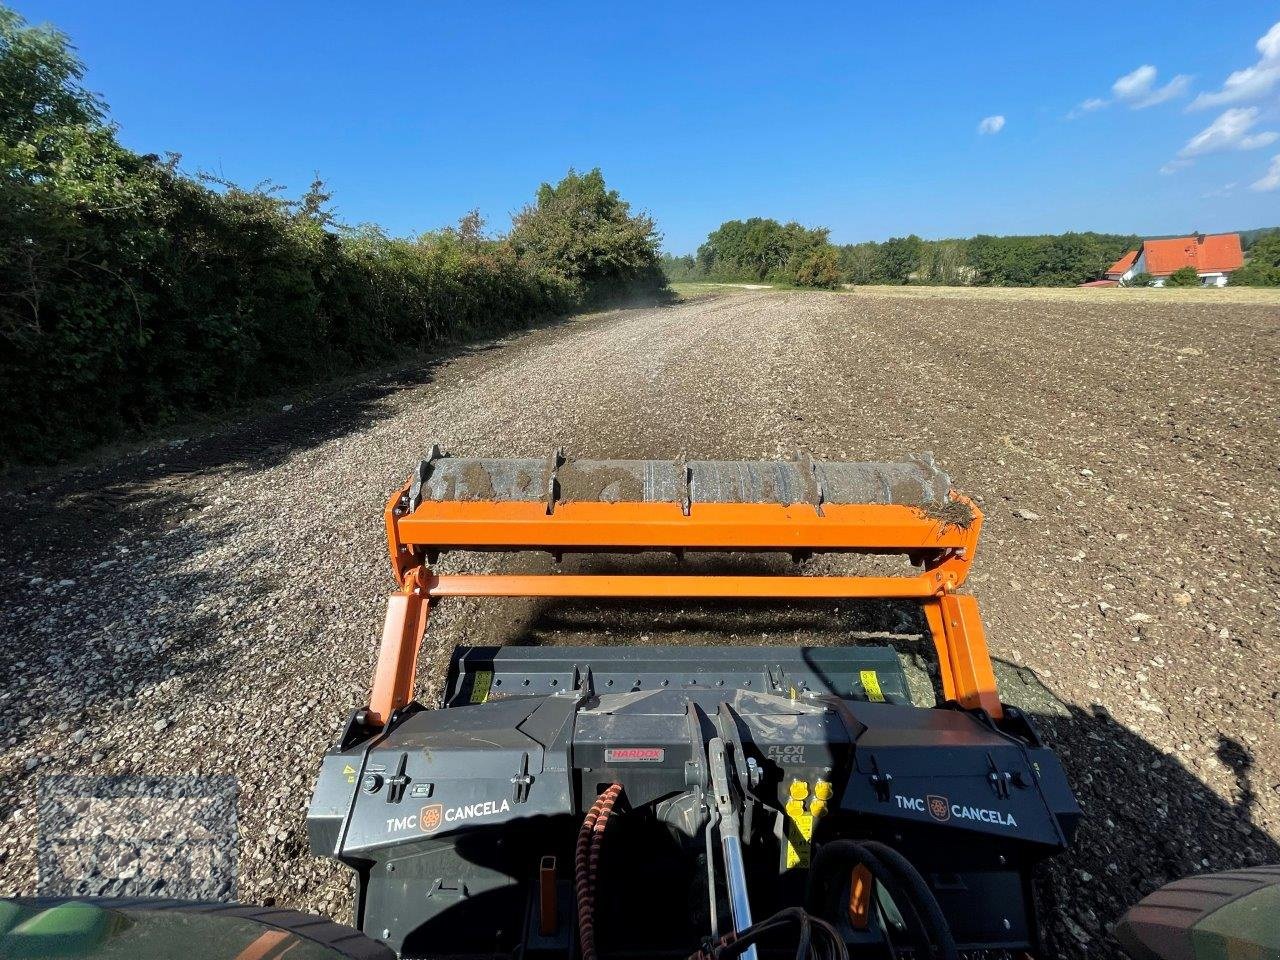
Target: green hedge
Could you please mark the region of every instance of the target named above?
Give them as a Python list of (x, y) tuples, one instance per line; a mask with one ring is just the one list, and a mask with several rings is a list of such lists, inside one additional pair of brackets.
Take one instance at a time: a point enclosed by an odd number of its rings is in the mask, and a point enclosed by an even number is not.
[(248, 189), (182, 175), (176, 157), (142, 156), (119, 146), (102, 104), (81, 86), (82, 69), (64, 36), (49, 28), (28, 28), (16, 14), (0, 5), (0, 462), (50, 461), (84, 447), (191, 414), (221, 411), (253, 398), (389, 360), (409, 349), (522, 325), (536, 318), (663, 283), (657, 264), (657, 234), (650, 218), (634, 215), (596, 170), (542, 188), (506, 238), (488, 239), (475, 213), (452, 228), (410, 239), (391, 238), (376, 228), (344, 229), (332, 222), (322, 183), (292, 201), (271, 188)]

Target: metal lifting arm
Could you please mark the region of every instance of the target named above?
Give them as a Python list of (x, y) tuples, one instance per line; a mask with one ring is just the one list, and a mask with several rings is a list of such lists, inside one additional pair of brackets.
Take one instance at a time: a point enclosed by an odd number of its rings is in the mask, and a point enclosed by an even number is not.
[[(716, 809), (719, 815), (716, 821), (720, 837), (733, 929), (736, 934), (752, 926), (752, 920), (741, 841), (741, 816), (730, 785), (725, 741), (717, 736), (708, 742), (709, 770)], [(753, 944), (742, 953), (743, 960), (757, 960), (756, 948)], [(709, 822), (707, 829), (712, 829)]]

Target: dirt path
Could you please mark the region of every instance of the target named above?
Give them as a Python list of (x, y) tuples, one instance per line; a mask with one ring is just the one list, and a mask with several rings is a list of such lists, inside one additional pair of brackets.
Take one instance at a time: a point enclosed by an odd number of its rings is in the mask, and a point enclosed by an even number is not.
[[(1069, 770), (1088, 816), (1076, 849), (1056, 865), (1044, 886), (1059, 954), (1101, 957), (1115, 950), (1105, 929), (1129, 902), (1171, 877), (1203, 868), (1280, 860), (1280, 647), (1277, 643), (1277, 420), (1280, 308), (1263, 304), (977, 299), (744, 291), (661, 309), (618, 311), (531, 332), (210, 437), (169, 445), (11, 495), (0, 509), (1, 702), (10, 721), (0, 735), (0, 894), (35, 889), (35, 784), (53, 773), (233, 774), (239, 783), (240, 900), (289, 903), (346, 917), (348, 893), (342, 872), (307, 855), (302, 819), (318, 758), (367, 689), (389, 579), (379, 522), (384, 497), (433, 441), (464, 455), (541, 456), (557, 445), (583, 457), (775, 457), (806, 445), (818, 458), (887, 459), (931, 449), (961, 488), (978, 496), (988, 518), (974, 579), (1007, 698), (1035, 713)], [(717, 636), (721, 642), (841, 642), (853, 630), (901, 631), (890, 616), (754, 612), (734, 626), (723, 612), (612, 609), (592, 637), (606, 643)], [(462, 602), (434, 614), (423, 695), (433, 696), (448, 649), (461, 642), (557, 641), (596, 619), (592, 610)]]

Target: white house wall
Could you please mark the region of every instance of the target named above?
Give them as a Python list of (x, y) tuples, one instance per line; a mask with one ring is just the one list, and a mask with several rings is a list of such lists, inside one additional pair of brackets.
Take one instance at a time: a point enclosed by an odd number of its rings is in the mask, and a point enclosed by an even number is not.
[(1140, 250), (1139, 255), (1132, 266), (1119, 276), (1119, 282), (1123, 285), (1129, 283), (1136, 275), (1145, 271), (1145, 252)]

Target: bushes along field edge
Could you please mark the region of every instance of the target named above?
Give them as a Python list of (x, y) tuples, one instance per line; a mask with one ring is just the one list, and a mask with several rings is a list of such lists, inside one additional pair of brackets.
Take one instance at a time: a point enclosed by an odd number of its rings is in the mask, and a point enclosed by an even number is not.
[(65, 36), (52, 28), (27, 26), (16, 13), (0, 5), (0, 464), (52, 461), (88, 447), (193, 414), (219, 413), (249, 400), (386, 362), (407, 351), (521, 326), (538, 319), (619, 298), (663, 292), (656, 226), (608, 188), (600, 171), (570, 172), (558, 185), (543, 184), (504, 237), (487, 237), (478, 214), (467, 214), (457, 226), (409, 239), (393, 238), (376, 227), (343, 228), (330, 215), (330, 198), (319, 180), (295, 200), (266, 184), (253, 189), (181, 173), (176, 156), (140, 155), (120, 145), (102, 102), (82, 85), (84, 69)]

